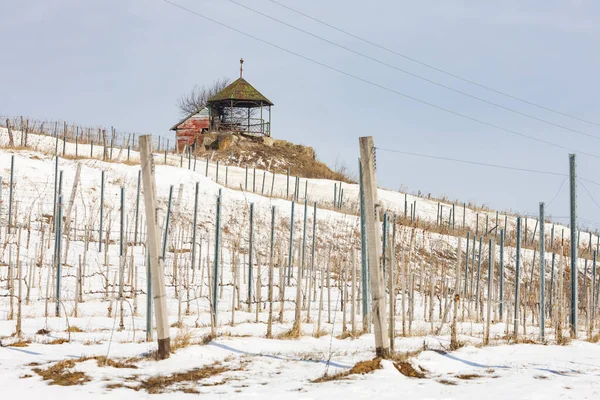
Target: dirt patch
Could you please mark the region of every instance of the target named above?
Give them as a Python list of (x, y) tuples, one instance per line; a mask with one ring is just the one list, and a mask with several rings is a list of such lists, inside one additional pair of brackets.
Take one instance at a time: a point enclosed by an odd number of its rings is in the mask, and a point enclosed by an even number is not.
[(412, 365), (412, 364), (406, 361), (400, 361), (395, 363), (394, 364), (394, 365), (399, 372), (408, 377), (421, 379), (426, 377), (424, 373), (421, 372), (416, 370)]
[(41, 329), (37, 331), (36, 334), (41, 335), (46, 335), (50, 333), (50, 331), (46, 329)]
[(16, 342), (9, 345), (9, 347), (16, 347), (20, 348), (24, 347), (28, 347), (28, 346), (31, 342), (28, 340), (20, 340)]
[(453, 386), (457, 385), (457, 382), (445, 379), (441, 379), (437, 380), (438, 383), (446, 385)]
[(375, 358), (371, 360), (362, 361), (357, 363), (348, 371), (341, 372), (337, 374), (331, 375), (324, 375), (316, 379), (309, 381), (312, 383), (320, 383), (332, 381), (337, 380), (343, 380), (347, 378), (352, 375), (361, 375), (372, 372), (377, 369), (381, 369), (381, 358)]
[(70, 341), (67, 339), (61, 338), (57, 338), (59, 339), (56, 339), (45, 344), (54, 345), (59, 345), (64, 343), (68, 343)]
[(32, 370), (44, 379), (42, 380), (49, 380), (51, 385), (70, 386), (77, 385), (81, 385), (92, 380), (85, 373), (77, 371), (71, 371), (71, 370), (79, 360), (66, 360), (59, 362), (48, 368), (44, 369), (39, 368), (35, 368)]
[[(33, 368), (32, 371), (39, 375), (45, 380), (49, 380), (51, 385), (69, 386), (76, 385), (81, 385), (92, 380), (85, 373), (71, 370), (76, 364), (90, 360), (96, 360), (99, 367), (107, 366), (115, 368), (123, 368), (138, 369), (134, 362), (141, 360), (137, 358), (123, 359), (108, 359), (103, 356), (95, 356), (93, 357), (84, 357), (77, 359), (65, 360), (58, 362), (47, 368)], [(39, 363), (30, 363), (29, 366), (39, 366)]]
[(471, 380), (480, 378), (483, 376), (476, 374), (458, 374), (460, 375), (456, 375), (456, 378), (464, 380)]
[(375, 358), (372, 360), (362, 361), (357, 363), (353, 366), (349, 372), (349, 374), (365, 374), (381, 368), (381, 358)]
[(243, 369), (243, 366), (236, 369), (232, 369), (217, 362), (202, 368), (196, 368), (188, 371), (171, 374), (172, 375), (150, 377), (144, 380), (137, 386), (131, 388), (137, 391), (144, 390), (151, 394), (164, 393), (174, 391), (181, 391), (187, 393), (198, 393), (194, 386), (198, 384), (202, 386), (213, 386), (225, 384), (226, 379), (218, 382), (202, 383), (199, 381), (214, 377), (228, 371), (239, 371)]

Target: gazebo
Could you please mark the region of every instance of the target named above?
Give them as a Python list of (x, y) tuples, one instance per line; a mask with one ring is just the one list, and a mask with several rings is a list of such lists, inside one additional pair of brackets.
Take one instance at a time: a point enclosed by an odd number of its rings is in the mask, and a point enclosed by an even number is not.
[(207, 107), (209, 111), (209, 131), (224, 132), (232, 132), (254, 136), (271, 136), (271, 107), (274, 104), (257, 90), (243, 78), (243, 64), (244, 60), (240, 58), (240, 77), (221, 91), (207, 100)]

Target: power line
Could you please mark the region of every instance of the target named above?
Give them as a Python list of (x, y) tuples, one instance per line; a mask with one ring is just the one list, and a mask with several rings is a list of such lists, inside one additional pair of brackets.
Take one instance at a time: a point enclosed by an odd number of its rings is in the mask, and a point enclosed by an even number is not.
[(568, 147), (541, 139), (530, 136), (521, 132), (499, 126), (452, 110), (429, 102), (404, 93), (353, 74), (311, 58), (278, 45), (221, 22), (169, 0), (161, 0), (164, 2), (185, 11), (245, 36), (282, 51), (300, 58), (325, 68), (343, 75), (400, 96), (462, 118), (499, 130), (519, 136), (554, 147), (588, 156), (593, 158), (600, 159), (600, 156)]
[[(586, 222), (590, 225), (595, 225), (600, 226), (600, 222), (597, 222), (586, 218), (580, 217), (578, 215), (578, 221), (580, 220)], [(551, 216), (552, 219), (570, 219), (570, 216)]]
[[(500, 169), (539, 174), (555, 176), (567, 177), (570, 175), (568, 174), (551, 171), (539, 170), (517, 167), (499, 164), (488, 163), (470, 160), (459, 159), (455, 158), (420, 153), (410, 152), (399, 150), (376, 147), (377, 150), (413, 156), (452, 162), (475, 165)], [(599, 186), (600, 186), (600, 183), (583, 177), (577, 179)]]
[(550, 202), (548, 202), (546, 206), (549, 208), (550, 206), (556, 199), (559, 195), (568, 177), (565, 177), (561, 183), (561, 184), (558, 190), (555, 195)]
[(440, 87), (473, 99), (525, 117), (568, 131), (598, 140), (600, 140), (600, 137), (575, 129), (534, 116), (503, 105), (471, 94), (422, 76), (411, 72), (376, 58), (370, 56), (320, 36), (281, 20), (234, 0), (227, 0), (230, 2), (252, 12), (300, 32), (354, 54), (379, 64)]
[(569, 114), (557, 110), (522, 98), (499, 90), (445, 70), (432, 65), (386, 47), (364, 38), (314, 17), (291, 7), (283, 4), (275, 0), (266, 0), (277, 5), (337, 31), (380, 49), (436, 71), (465, 82), (504, 96), (541, 109), (582, 122), (600, 127), (600, 123), (588, 120)]
[(583, 182), (582, 183), (580, 179), (578, 179), (579, 182), (582, 186), (588, 195), (589, 197), (596, 206), (600, 209), (600, 205), (593, 197), (588, 189)]
[(560, 176), (564, 177), (568, 176), (567, 174), (549, 171), (537, 170), (511, 166), (481, 162), (469, 160), (459, 159), (442, 156), (437, 156), (419, 153), (409, 152), (398, 150), (389, 149), (378, 147), (375, 148), (378, 150), (396, 153), (413, 156), (460, 163), (482, 166), (516, 171), (556, 176)]

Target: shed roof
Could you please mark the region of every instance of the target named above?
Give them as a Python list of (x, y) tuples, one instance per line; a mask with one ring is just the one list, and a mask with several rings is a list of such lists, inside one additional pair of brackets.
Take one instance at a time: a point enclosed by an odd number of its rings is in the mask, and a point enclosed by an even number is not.
[(190, 114), (185, 117), (175, 124), (170, 130), (176, 131), (175, 130), (181, 125), (190, 119), (196, 117), (204, 117), (208, 118), (209, 116), (209, 111), (207, 107), (203, 107), (202, 109), (196, 112)]
[(250, 106), (246, 103), (256, 103), (258, 106), (261, 102), (265, 105), (271, 106), (274, 104), (244, 79), (241, 77), (226, 87), (220, 92), (208, 99), (208, 104), (221, 102), (224, 101), (231, 101), (245, 103), (244, 106)]

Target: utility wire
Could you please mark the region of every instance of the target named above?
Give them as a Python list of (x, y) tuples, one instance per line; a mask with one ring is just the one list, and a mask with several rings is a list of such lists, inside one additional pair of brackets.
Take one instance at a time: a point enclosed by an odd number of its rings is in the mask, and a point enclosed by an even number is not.
[(566, 174), (557, 172), (537, 170), (510, 166), (505, 165), (488, 163), (469, 160), (465, 160), (441, 156), (437, 156), (419, 153), (409, 152), (399, 150), (395, 150), (378, 147), (376, 147), (377, 150), (401, 154), (420, 157), (454, 162), (468, 164), (476, 165), (495, 168), (502, 169), (533, 173), (557, 176), (569, 176)]
[[(442, 156), (438, 156), (420, 153), (410, 152), (399, 150), (376, 147), (377, 150), (419, 157), (459, 163), (475, 165), (488, 167), (523, 172), (533, 173), (546, 175), (567, 177), (570, 175), (568, 174), (551, 171), (537, 170), (498, 164), (488, 163), (470, 160), (460, 159)], [(577, 179), (583, 181), (596, 185), (600, 187), (600, 183), (584, 177), (581, 177)]]
[(414, 101), (463, 118), (499, 130), (519, 136), (554, 147), (588, 156), (593, 158), (600, 159), (598, 155), (578, 150), (545, 140), (533, 137), (518, 131), (502, 127), (452, 110), (429, 102), (404, 93), (353, 74), (298, 53), (253, 35), (207, 16), (176, 3), (169, 0), (161, 0), (164, 2), (180, 9), (238, 33), (272, 47), (305, 60), (330, 70), (367, 84)]
[(559, 195), (568, 177), (565, 177), (561, 183), (561, 184), (558, 190), (555, 195), (550, 202), (547, 203), (546, 206), (547, 207), (549, 208), (550, 206), (556, 199)]
[(266, 0), (290, 11), (328, 27), (339, 32), (359, 40), (370, 45), (415, 63), (454, 78), (504, 96), (541, 109), (582, 122), (600, 127), (600, 123), (588, 120), (547, 107), (539, 104), (499, 90), (445, 70), (432, 65), (386, 47), (364, 38), (319, 19), (291, 7), (274, 0)]
[(593, 197), (588, 189), (583, 182), (579, 179), (578, 180), (580, 184), (581, 184), (585, 191), (588, 195), (589, 197), (596, 206), (600, 209), (600, 205)]
[[(591, 226), (592, 225), (600, 226), (600, 222), (597, 222), (586, 218), (580, 217), (578, 216), (577, 218), (578, 222), (583, 221), (587, 223), (587, 225)], [(570, 216), (551, 216), (552, 219), (570, 219)]]
[(600, 140), (600, 137), (575, 129), (534, 116), (500, 104), (485, 99), (468, 93), (419, 75), (365, 54), (310, 32), (264, 13), (241, 3), (235, 0), (227, 0), (230, 2), (252, 12), (288, 27), (317, 39), (379, 64), (432, 84), (454, 92), (473, 99), (528, 118), (565, 130), (598, 140)]

